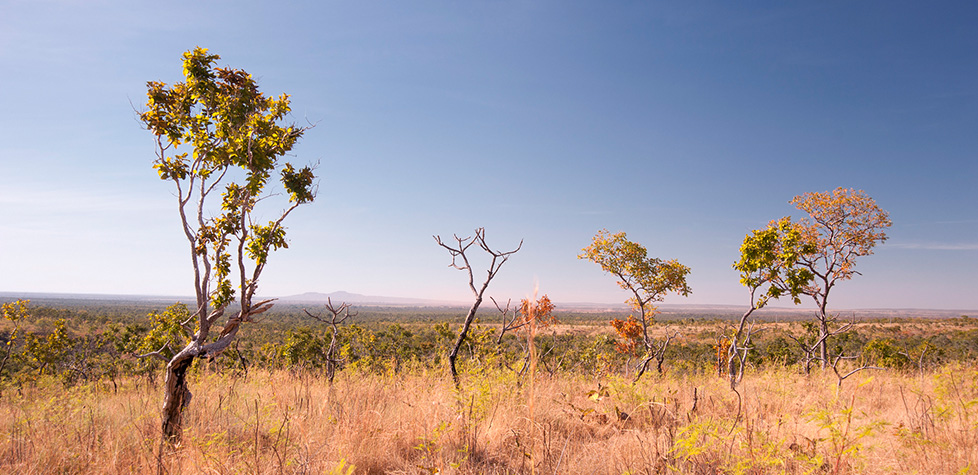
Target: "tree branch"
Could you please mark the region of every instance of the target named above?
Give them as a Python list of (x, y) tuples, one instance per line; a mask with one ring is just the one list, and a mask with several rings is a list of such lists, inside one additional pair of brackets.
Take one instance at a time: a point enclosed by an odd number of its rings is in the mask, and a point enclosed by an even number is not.
[(140, 355), (133, 355), (137, 358), (142, 359), (148, 357), (155, 357), (161, 360), (166, 363), (167, 363), (171, 360), (163, 355), (162, 351), (169, 349), (169, 342), (167, 342), (158, 350)]

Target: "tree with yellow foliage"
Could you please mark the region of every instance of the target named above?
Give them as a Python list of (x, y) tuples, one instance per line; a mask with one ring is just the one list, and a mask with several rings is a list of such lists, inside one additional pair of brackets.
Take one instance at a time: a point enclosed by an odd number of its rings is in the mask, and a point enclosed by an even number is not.
[(615, 276), (618, 284), (623, 289), (629, 291), (633, 296), (626, 301), (640, 315), (638, 319), (642, 330), (642, 342), (645, 348), (645, 355), (638, 367), (637, 379), (641, 377), (653, 359), (659, 359), (661, 368), (661, 359), (670, 338), (659, 344), (649, 335), (648, 326), (654, 319), (658, 309), (652, 303), (662, 301), (667, 293), (674, 292), (687, 297), (691, 291), (685, 280), (691, 269), (681, 264), (676, 259), (665, 261), (661, 259), (648, 257), (646, 247), (628, 240), (624, 231), (613, 234), (606, 230), (600, 230), (594, 237), (590, 246), (584, 248), (578, 258), (585, 259), (600, 265), (603, 270)]
[(21, 338), (20, 333), (21, 325), (29, 318), (30, 312), (28, 308), (30, 300), (17, 300), (12, 302), (6, 302), (0, 305), (0, 314), (2, 318), (12, 322), (14, 326), (13, 330), (9, 333), (4, 344), (3, 356), (0, 360), (0, 381), (3, 377), (3, 372), (13, 352), (14, 348), (18, 345), (17, 340)]
[(863, 191), (839, 187), (831, 192), (806, 193), (795, 197), (790, 203), (809, 214), (797, 224), (804, 240), (814, 249), (799, 256), (798, 265), (808, 270), (814, 277), (804, 288), (803, 293), (812, 297), (817, 305), (818, 338), (815, 343), (823, 371), (829, 366), (829, 357), (827, 340), (838, 331), (829, 331), (833, 319), (828, 312), (828, 299), (831, 291), (839, 283), (860, 274), (855, 268), (857, 258), (873, 254), (873, 248), (888, 239), (884, 231), (892, 224), (886, 211), (877, 206), (876, 202)]

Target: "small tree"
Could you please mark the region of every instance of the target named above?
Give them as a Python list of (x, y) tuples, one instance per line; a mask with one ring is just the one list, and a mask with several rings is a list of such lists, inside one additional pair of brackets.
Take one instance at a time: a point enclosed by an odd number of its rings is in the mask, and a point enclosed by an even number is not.
[(305, 309), (304, 312), (308, 317), (331, 326), (331, 337), (330, 342), (323, 356), (326, 361), (326, 373), (329, 383), (332, 384), (337, 369), (340, 361), (335, 358), (339, 332), (339, 325), (343, 324), (348, 318), (357, 316), (358, 312), (351, 313), (351, 304), (345, 302), (335, 307), (330, 298), (327, 298), (327, 303), (325, 307), (329, 315), (325, 316), (321, 314), (314, 314)]
[(830, 331), (831, 318), (828, 312), (828, 301), (831, 290), (839, 283), (860, 274), (855, 268), (856, 258), (873, 254), (873, 248), (887, 239), (884, 230), (891, 225), (888, 213), (877, 206), (874, 200), (861, 190), (845, 189), (841, 187), (832, 192), (806, 193), (795, 197), (790, 203), (810, 215), (799, 223), (799, 229), (805, 241), (813, 246), (813, 251), (800, 254), (798, 262), (814, 276), (811, 282), (804, 288), (804, 293), (812, 297), (817, 305), (816, 317), (819, 331), (817, 346), (822, 369), (826, 369), (830, 363), (827, 340), (840, 331)]
[(642, 331), (642, 340), (646, 353), (638, 368), (636, 379), (640, 378), (653, 358), (661, 360), (669, 341), (673, 338), (668, 336), (662, 343), (657, 343), (649, 334), (648, 328), (658, 310), (652, 303), (662, 301), (667, 293), (674, 292), (687, 297), (691, 291), (685, 280), (691, 269), (675, 260), (664, 261), (658, 258), (648, 258), (646, 247), (628, 240), (624, 231), (612, 235), (606, 230), (601, 230), (594, 237), (591, 245), (584, 248), (578, 257), (599, 264), (603, 270), (615, 276), (621, 288), (632, 293), (632, 297), (626, 301), (632, 308), (640, 313), (639, 321)]
[[(450, 370), (455, 384), (459, 385), (459, 378), (456, 365), (457, 355), (466, 337), (480, 305), (482, 303), (484, 294), (489, 284), (509, 257), (521, 249), (523, 243), (522, 239), (516, 249), (506, 252), (493, 250), (486, 244), (484, 228), (476, 228), (474, 237), (459, 238), (458, 235), (454, 235), (455, 245), (445, 244), (439, 236), (433, 236), (437, 244), (449, 251), (453, 261), (449, 266), (467, 272), (469, 287), (475, 298), (474, 302), (467, 314), (449, 357)], [(480, 287), (476, 287), (472, 268), (466, 253), (473, 244), (477, 244), (480, 248), (492, 257), (486, 277)]]
[(531, 299), (522, 299), (519, 306), (510, 314), (508, 301), (505, 308), (501, 307), (496, 303), (497, 308), (503, 317), (502, 327), (497, 338), (497, 344), (501, 343), (505, 334), (509, 332), (519, 331), (525, 329), (529, 326), (534, 325), (538, 330), (549, 326), (558, 323), (558, 318), (552, 313), (556, 307), (551, 301), (547, 295), (544, 295), (534, 303)]
[[(669, 332), (660, 340), (654, 343), (654, 348), (650, 351), (645, 343), (643, 326), (639, 322), (631, 313), (626, 320), (614, 319), (609, 322), (615, 330), (619, 338), (615, 343), (616, 350), (627, 358), (626, 363), (626, 376), (633, 357), (642, 357), (650, 353), (656, 362), (657, 372), (661, 374), (663, 370), (662, 366), (664, 361), (665, 351), (673, 339), (680, 335), (678, 331)], [(645, 365), (652, 361), (646, 360)], [(640, 370), (644, 370), (644, 365)]]
[[(558, 319), (553, 313), (556, 307), (546, 294), (534, 302), (532, 299), (522, 299), (519, 306), (510, 313), (510, 301), (502, 308), (495, 300), (491, 298), (502, 316), (502, 325), (496, 341), (497, 345), (501, 345), (506, 332), (522, 333), (523, 338), (517, 337), (516, 341), (521, 347), (523, 354), (523, 362), (519, 370), (513, 370), (521, 377), (529, 367), (533, 353), (534, 339), (537, 331), (558, 323)], [(551, 347), (549, 352), (555, 348)]]
[(746, 235), (740, 249), (741, 255), (739, 260), (732, 266), (741, 273), (740, 281), (750, 292), (750, 308), (742, 315), (737, 330), (732, 337), (728, 339), (727, 370), (731, 388), (736, 391), (736, 386), (742, 378), (754, 325), (749, 319), (754, 311), (764, 307), (771, 298), (777, 299), (787, 293), (795, 304), (800, 304), (800, 297), (813, 278), (811, 271), (798, 265), (801, 256), (815, 252), (814, 244), (805, 241), (800, 227), (791, 222), (791, 218), (786, 217), (772, 222), (765, 229), (753, 231)]
[(74, 343), (67, 330), (65, 319), (57, 319), (51, 332), (44, 334), (31, 333), (26, 335), (23, 353), (29, 365), (36, 369), (36, 376), (46, 375), (61, 376), (66, 382), (68, 369), (66, 365), (66, 358), (71, 351)]
[[(309, 167), (299, 169), (278, 160), (291, 150), (306, 129), (282, 122), (290, 111), (289, 96), (267, 97), (259, 91), (256, 81), (243, 70), (215, 67), (218, 57), (199, 47), (182, 55), (185, 81), (169, 86), (161, 82), (148, 82), (147, 110), (139, 116), (157, 140), (155, 167), (161, 179), (173, 182), (183, 231), (189, 245), (196, 301), (189, 318), (181, 324), (190, 326), (191, 340), (170, 358), (166, 366), (163, 430), (164, 440), (172, 443), (180, 440), (182, 410), (190, 401), (186, 372), (196, 358), (216, 356), (226, 349), (236, 337), (240, 325), (272, 307), (271, 300), (253, 301), (260, 277), (271, 251), (287, 246), (284, 220), (299, 205), (312, 202), (315, 197), (313, 170)], [(264, 224), (255, 220), (257, 205), (270, 195), (266, 188), (273, 173), (278, 173), (288, 199), (275, 219)], [(235, 300), (238, 308), (214, 336), (212, 330)]]
[(191, 335), (185, 323), (190, 317), (190, 312), (184, 303), (174, 303), (161, 312), (153, 311), (147, 316), (151, 325), (150, 331), (143, 336), (136, 349), (136, 357), (143, 361), (140, 369), (148, 372), (158, 370), (161, 362), (165, 366), (172, 358), (186, 343)]
[(3, 356), (0, 360), (0, 380), (2, 382), (3, 372), (7, 367), (8, 362), (15, 348), (18, 344), (18, 339), (22, 339), (20, 332), (22, 323), (28, 318), (30, 313), (28, 309), (30, 300), (15, 300), (17, 301), (3, 303), (0, 307), (0, 312), (3, 318), (13, 323), (14, 327), (7, 337), (4, 345)]
[[(805, 241), (799, 227), (786, 217), (768, 224), (765, 229), (752, 231), (746, 235), (740, 248), (741, 256), (732, 266), (741, 273), (740, 281), (750, 292), (750, 307), (742, 316), (736, 331), (732, 336), (725, 336), (717, 338), (717, 354), (718, 366), (725, 358), (727, 374), (731, 389), (738, 395), (738, 412), (734, 423), (740, 420), (742, 409), (741, 393), (736, 388), (743, 377), (754, 331), (754, 323), (750, 318), (754, 311), (764, 307), (771, 298), (777, 299), (787, 293), (795, 304), (801, 303), (799, 297), (812, 278), (810, 271), (797, 265), (801, 255), (815, 251), (813, 245)], [(717, 371), (722, 373), (722, 366)]]

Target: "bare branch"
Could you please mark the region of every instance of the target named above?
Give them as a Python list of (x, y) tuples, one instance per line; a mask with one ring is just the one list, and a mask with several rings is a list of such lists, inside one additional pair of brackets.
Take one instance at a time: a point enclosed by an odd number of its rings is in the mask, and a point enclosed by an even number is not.
[(304, 313), (308, 316), (320, 322), (335, 325), (341, 324), (347, 320), (348, 318), (357, 316), (358, 312), (350, 313), (351, 303), (341, 303), (338, 307), (333, 305), (329, 297), (325, 306), (331, 317), (328, 320), (321, 315), (314, 314), (305, 309), (304, 308)]
[(169, 358), (168, 358), (162, 354), (163, 351), (169, 349), (169, 342), (167, 342), (158, 350), (140, 355), (133, 355), (137, 358), (142, 359), (148, 357), (155, 357), (165, 362), (169, 362)]
[(885, 370), (885, 368), (869, 365), (864, 365), (856, 368), (843, 375), (840, 372), (838, 367), (840, 362), (844, 360), (853, 360), (857, 358), (856, 356), (850, 356), (836, 355), (833, 363), (832, 368), (838, 379), (837, 383), (837, 387), (841, 388), (843, 381), (849, 377), (863, 370)]
[(638, 381), (647, 369), (648, 365), (654, 360), (656, 361), (656, 367), (659, 374), (663, 373), (663, 364), (666, 350), (669, 344), (676, 338), (680, 337), (681, 333), (677, 330), (671, 334), (667, 334), (666, 337), (657, 344), (654, 342), (646, 342), (646, 355), (637, 367), (638, 371), (634, 381)]
[(506, 332), (515, 330), (525, 326), (528, 322), (517, 323), (520, 314), (514, 310), (510, 318), (510, 311), (511, 299), (508, 299), (505, 308), (501, 307), (491, 295), (490, 297), (503, 319), (501, 329), (498, 337), (497, 338), (497, 345), (502, 343), (502, 340)]
[(268, 310), (275, 304), (271, 303), (279, 299), (273, 298), (264, 300), (250, 306), (247, 313), (248, 317), (249, 317), (263, 313)]
[(223, 308), (216, 309), (209, 315), (206, 317), (207, 322), (212, 323), (216, 321), (222, 316), (223, 316), (225, 311), (225, 307), (221, 307)]
[[(339, 307), (335, 307), (332, 303), (330, 298), (327, 298), (326, 308), (332, 315), (330, 324), (336, 325), (345, 322), (348, 318), (357, 316), (358, 312), (351, 312), (351, 304), (346, 302), (341, 303)], [(342, 313), (343, 315), (340, 319), (339, 315)]]

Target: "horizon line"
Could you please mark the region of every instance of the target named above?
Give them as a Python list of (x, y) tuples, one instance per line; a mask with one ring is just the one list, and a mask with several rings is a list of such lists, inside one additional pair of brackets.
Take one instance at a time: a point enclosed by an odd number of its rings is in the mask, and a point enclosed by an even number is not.
[[(271, 298), (285, 303), (290, 302), (318, 303), (330, 295), (340, 293), (371, 299), (401, 300), (402, 302), (385, 302), (364, 300), (358, 305), (380, 307), (387, 306), (410, 307), (469, 307), (472, 303), (465, 301), (446, 300), (426, 298), (367, 295), (344, 291), (335, 291), (330, 293), (316, 292), (307, 292), (284, 296), (265, 296), (261, 298)], [(64, 298), (123, 300), (128, 299), (147, 300), (165, 300), (174, 299), (178, 301), (195, 299), (193, 295), (177, 296), (179, 295), (73, 292), (2, 291), (1, 291), (0, 299), (24, 297), (28, 299), (32, 296), (57, 299)], [(833, 312), (862, 311), (933, 311), (978, 313), (978, 309), (960, 308), (891, 307), (849, 307), (847, 308), (833, 308)], [(656, 308), (692, 308), (743, 309), (747, 307), (742, 304), (718, 303), (659, 303)], [(564, 302), (563, 305), (590, 307), (612, 307), (624, 310), (629, 307), (624, 303), (588, 302)], [(811, 308), (795, 306), (779, 306), (769, 305), (755, 311), (773, 310), (797, 312), (811, 311)], [(301, 296), (310, 294), (321, 295), (320, 299), (302, 300)], [(355, 306), (358, 302), (349, 302)]]

